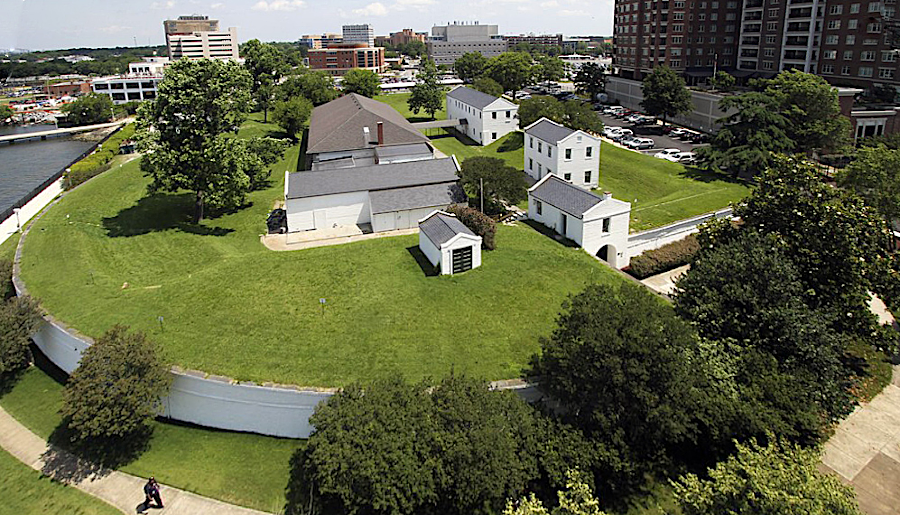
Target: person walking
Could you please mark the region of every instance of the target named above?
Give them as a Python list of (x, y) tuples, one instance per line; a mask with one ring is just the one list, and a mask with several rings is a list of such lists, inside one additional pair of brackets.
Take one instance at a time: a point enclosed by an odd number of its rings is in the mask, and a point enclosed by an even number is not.
[(159, 484), (156, 482), (155, 477), (151, 476), (148, 481), (144, 486), (145, 500), (144, 507), (149, 509), (151, 500), (155, 503), (155, 508), (164, 508), (161, 498)]

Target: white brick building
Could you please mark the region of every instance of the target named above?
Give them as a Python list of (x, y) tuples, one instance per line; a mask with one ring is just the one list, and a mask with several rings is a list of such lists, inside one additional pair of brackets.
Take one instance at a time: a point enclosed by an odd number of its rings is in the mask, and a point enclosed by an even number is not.
[(466, 125), (456, 125), (455, 129), (464, 134), (483, 146), (487, 146), (509, 133), (518, 130), (518, 105), (499, 97), (495, 97), (464, 86), (453, 89), (447, 95), (447, 119), (455, 119), (466, 120)]
[(545, 118), (541, 119), (525, 128), (525, 141), (524, 168), (526, 173), (537, 181), (550, 173), (570, 183), (585, 189), (598, 188), (601, 139), (583, 131), (571, 129)]

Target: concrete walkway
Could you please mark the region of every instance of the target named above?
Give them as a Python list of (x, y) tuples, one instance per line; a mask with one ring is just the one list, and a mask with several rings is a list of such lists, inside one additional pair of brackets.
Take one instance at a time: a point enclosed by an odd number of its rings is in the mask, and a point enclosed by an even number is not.
[(361, 231), (355, 226), (342, 226), (334, 229), (326, 229), (284, 234), (267, 234), (259, 236), (261, 243), (270, 250), (277, 251), (293, 251), (328, 246), (341, 245), (354, 242), (380, 238), (414, 234), (419, 232), (419, 227), (374, 233)]
[[(116, 471), (98, 468), (65, 452), (48, 445), (45, 441), (27, 429), (0, 407), (0, 446), (25, 464), (47, 476), (81, 490), (110, 504), (127, 514), (137, 513), (144, 500), (143, 489), (146, 478), (140, 478)], [(221, 515), (265, 515), (263, 512), (240, 507), (162, 485), (161, 496), (166, 508), (146, 510), (155, 515), (192, 515), (210, 513)]]
[(676, 291), (675, 282), (690, 269), (690, 265), (685, 265), (675, 269), (652, 276), (646, 278), (640, 281), (644, 285), (657, 292), (664, 295), (671, 295)]
[(900, 366), (895, 366), (892, 384), (888, 386), (868, 404), (859, 406), (852, 414), (840, 423), (834, 434), (824, 447), (822, 462), (826, 469), (834, 472), (845, 482), (854, 486), (861, 510), (868, 515), (900, 515)]

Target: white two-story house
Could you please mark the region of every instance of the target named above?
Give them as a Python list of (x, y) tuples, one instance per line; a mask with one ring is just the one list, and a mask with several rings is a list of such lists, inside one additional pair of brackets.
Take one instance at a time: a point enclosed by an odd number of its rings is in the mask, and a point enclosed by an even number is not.
[(601, 139), (583, 131), (570, 129), (546, 118), (542, 118), (525, 128), (525, 160), (524, 164), (525, 172), (537, 181), (549, 174), (554, 175), (570, 183), (585, 189), (596, 189), (598, 184)]
[(485, 147), (507, 134), (518, 129), (518, 106), (508, 100), (490, 95), (464, 86), (460, 86), (447, 93), (447, 120), (456, 119), (462, 121), (454, 128)]

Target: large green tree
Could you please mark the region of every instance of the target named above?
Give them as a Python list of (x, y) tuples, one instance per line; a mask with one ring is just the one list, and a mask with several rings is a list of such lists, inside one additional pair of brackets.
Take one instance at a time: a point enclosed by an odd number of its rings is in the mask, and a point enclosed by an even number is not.
[(900, 150), (892, 149), (882, 145), (874, 147), (865, 147), (858, 150), (853, 161), (848, 167), (840, 171), (837, 175), (838, 186), (854, 191), (894, 226), (900, 222)]
[(543, 504), (533, 493), (526, 497), (519, 499), (515, 502), (509, 501), (502, 515), (602, 515), (606, 514), (600, 508), (599, 500), (595, 497), (591, 488), (585, 479), (585, 474), (577, 470), (570, 470), (567, 474), (566, 488), (558, 492), (557, 506), (549, 510)]
[(490, 59), (485, 70), (485, 74), (500, 84), (504, 89), (504, 91), (511, 91), (514, 97), (517, 92), (531, 82), (534, 77), (534, 66), (530, 55), (517, 52), (504, 52), (498, 56)]
[(687, 88), (684, 79), (668, 66), (657, 66), (643, 81), (643, 99), (640, 104), (647, 113), (661, 118), (664, 125), (668, 118), (687, 113), (693, 109), (693, 104), (690, 92)]
[(603, 131), (603, 122), (596, 112), (592, 110), (591, 105), (580, 100), (560, 101), (551, 96), (536, 95), (521, 102), (518, 110), (519, 126), (523, 129), (543, 117), (547, 118), (572, 129), (582, 130), (599, 134)]
[(782, 113), (788, 121), (786, 129), (787, 135), (794, 143), (794, 152), (810, 154), (820, 150), (838, 150), (847, 144), (850, 134), (850, 121), (840, 113), (837, 91), (823, 77), (797, 70), (786, 70), (767, 83), (766, 94), (776, 99)]
[(638, 466), (661, 462), (674, 448), (689, 445), (695, 441), (699, 432), (696, 415), (703, 405), (697, 380), (705, 375), (701, 363), (693, 363), (690, 357), (698, 353), (698, 340), (688, 324), (675, 316), (671, 308), (640, 286), (624, 283), (616, 286), (594, 284), (569, 299), (550, 338), (542, 339), (537, 371), (542, 376), (541, 387), (562, 405), (566, 414), (589, 435), (618, 453), (625, 460)]
[(724, 111), (734, 110), (722, 120), (722, 127), (712, 140), (711, 145), (700, 149), (699, 154), (702, 160), (712, 167), (729, 172), (735, 175), (756, 175), (769, 167), (776, 153), (790, 152), (794, 146), (786, 131), (788, 121), (781, 112), (775, 99), (762, 92), (749, 92), (742, 94), (723, 98), (719, 107)]
[(273, 118), (284, 130), (287, 135), (295, 141), (298, 139), (297, 134), (302, 131), (310, 116), (313, 109), (313, 105), (310, 101), (303, 97), (298, 96), (282, 101), (276, 102), (273, 111)]
[(457, 76), (462, 80), (469, 83), (483, 76), (488, 64), (488, 59), (479, 52), (471, 52), (463, 55), (456, 59), (453, 68)]
[(342, 87), (346, 93), (354, 93), (371, 98), (373, 98), (380, 93), (380, 80), (377, 74), (370, 70), (356, 68), (349, 71), (343, 76)]
[(684, 475), (675, 485), (675, 496), (684, 515), (728, 514), (733, 515), (863, 515), (858, 508), (852, 486), (844, 484), (835, 476), (819, 471), (819, 450), (802, 448), (774, 441), (762, 446), (752, 441), (747, 444), (737, 444), (737, 453), (708, 471), (705, 479), (693, 474)]
[(43, 322), (38, 302), (28, 296), (6, 298), (0, 298), (0, 380), (5, 375), (19, 370), (27, 366), (30, 357), (29, 346), (31, 337), (40, 327)]
[(597, 100), (597, 95), (605, 91), (607, 76), (605, 69), (601, 65), (594, 63), (584, 63), (576, 73), (573, 81), (578, 91), (587, 94), (590, 98), (592, 102)]
[(476, 90), (499, 98), (503, 93), (503, 89), (501, 85), (494, 80), (488, 77), (483, 77), (475, 80), (471, 87)]
[(144, 429), (157, 414), (161, 398), (166, 394), (171, 378), (167, 365), (162, 360), (158, 346), (139, 332), (129, 333), (126, 327), (116, 326), (98, 339), (84, 351), (78, 368), (74, 371), (66, 385), (61, 412), (65, 419), (67, 426), (78, 440), (96, 440), (126, 438)]
[(295, 458), (295, 472), (289, 484), (287, 513), (330, 513), (411, 514), (421, 513), (482, 514), (499, 512), (507, 499), (518, 495), (528, 486), (541, 483), (557, 488), (563, 485), (565, 470), (577, 467), (586, 470), (592, 466), (592, 446), (573, 430), (540, 418), (534, 410), (512, 392), (491, 391), (486, 383), (459, 376), (451, 376), (440, 381), (409, 384), (398, 378), (384, 379), (365, 386), (352, 384), (318, 406), (311, 420), (316, 430)]
[(302, 67), (298, 72), (288, 76), (276, 89), (276, 98), (282, 102), (294, 97), (303, 97), (309, 100), (316, 106), (332, 101), (338, 96), (338, 92), (335, 88), (333, 78), (324, 71), (312, 71)]
[(503, 204), (513, 205), (527, 198), (527, 183), (522, 172), (509, 165), (503, 160), (498, 158), (478, 156), (468, 158), (462, 163), (460, 173), (460, 182), (469, 197), (484, 201), (485, 212), (491, 213), (504, 211)]
[(150, 192), (187, 190), (195, 193), (194, 220), (198, 222), (203, 219), (207, 206), (220, 209), (236, 208), (242, 205), (251, 186), (251, 177), (265, 173), (265, 162), (251, 151), (247, 141), (234, 138), (229, 134), (237, 131), (249, 108), (251, 79), (246, 69), (236, 63), (213, 60), (178, 60), (170, 66), (158, 87), (157, 99), (140, 106), (138, 120), (138, 141), (144, 155), (140, 168), (153, 179), (149, 187)]
[(99, 124), (107, 122), (111, 119), (112, 114), (113, 104), (109, 96), (105, 94), (91, 93), (78, 97), (74, 102), (64, 105), (61, 111), (67, 115), (67, 121), (73, 126)]
[(264, 112), (264, 121), (267, 121), (267, 116), (274, 94), (274, 88), (288, 67), (281, 52), (274, 45), (262, 43), (256, 38), (241, 45), (241, 53), (245, 60), (244, 65), (252, 77), (251, 93), (257, 105)]
[(444, 97), (445, 89), (439, 82), (439, 74), (436, 66), (432, 60), (426, 60), (423, 65), (422, 69), (417, 78), (419, 82), (412, 88), (410, 96), (408, 100), (408, 105), (411, 111), (416, 115), (421, 110), (428, 114), (432, 120), (435, 118), (435, 113), (441, 110), (444, 105)]
[(535, 80), (543, 82), (557, 81), (563, 79), (566, 75), (565, 63), (561, 60), (555, 57), (541, 55), (536, 58), (536, 62), (533, 67), (533, 74)]

